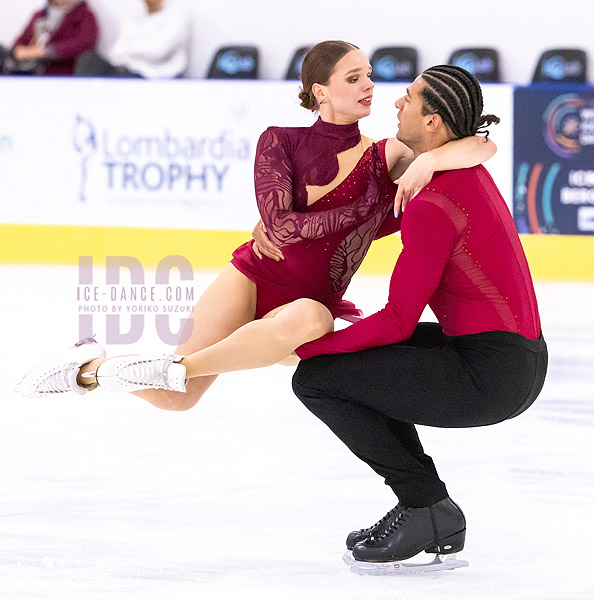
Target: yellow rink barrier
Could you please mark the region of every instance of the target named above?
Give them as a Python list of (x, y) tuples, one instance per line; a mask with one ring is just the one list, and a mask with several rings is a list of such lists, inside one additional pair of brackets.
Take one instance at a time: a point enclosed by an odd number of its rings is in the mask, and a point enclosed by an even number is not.
[[(250, 238), (250, 232), (213, 230), (160, 229), (43, 225), (0, 224), (0, 262), (39, 264), (78, 264), (79, 256), (94, 256), (98, 264), (108, 256), (132, 256), (147, 266), (156, 266), (166, 255), (181, 255), (188, 259), (195, 269), (223, 267), (230, 258), (232, 250)], [(534, 279), (594, 282), (594, 236), (522, 235), (522, 241)], [(395, 259), (401, 248), (400, 237), (395, 235), (373, 243), (360, 272), (378, 274), (389, 274), (394, 266)]]

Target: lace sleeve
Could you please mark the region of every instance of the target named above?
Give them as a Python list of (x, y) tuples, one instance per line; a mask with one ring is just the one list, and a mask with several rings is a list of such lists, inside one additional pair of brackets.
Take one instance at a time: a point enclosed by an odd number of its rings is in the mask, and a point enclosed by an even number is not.
[(302, 213), (294, 211), (293, 198), (293, 176), (292, 163), (277, 130), (270, 128), (261, 135), (256, 149), (255, 170), (255, 191), (259, 211), (271, 240), (280, 247), (299, 242), (305, 239), (317, 239), (346, 228), (363, 220), (373, 213), (380, 201), (379, 178), (376, 174), (369, 179), (369, 184), (364, 194), (354, 200), (348, 206), (312, 213)]

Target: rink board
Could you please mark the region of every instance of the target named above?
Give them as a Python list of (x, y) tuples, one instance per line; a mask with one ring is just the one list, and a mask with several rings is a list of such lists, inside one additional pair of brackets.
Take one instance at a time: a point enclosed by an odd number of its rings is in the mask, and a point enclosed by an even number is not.
[[(156, 265), (166, 256), (177, 255), (185, 257), (196, 268), (219, 268), (226, 264), (235, 248), (250, 238), (250, 233), (245, 231), (156, 229), (58, 226), (0, 225), (0, 259), (4, 262), (39, 264), (77, 264), (80, 256), (93, 256), (97, 262), (108, 256), (132, 256), (148, 267)], [(594, 239), (586, 236), (520, 235), (534, 277), (540, 279), (567, 281), (594, 281)], [(389, 274), (402, 247), (399, 235), (394, 235), (374, 242), (361, 268), (362, 273)]]
[[(197, 267), (220, 267), (228, 261), (232, 250), (245, 240), (259, 217), (253, 193), (253, 163), (258, 136), (271, 124), (282, 126), (310, 126), (316, 117), (298, 106), (296, 82), (281, 81), (162, 81), (4, 78), (0, 82), (5, 112), (12, 116), (0, 126), (0, 262), (76, 264), (79, 256), (131, 255), (147, 266), (156, 264), (165, 256), (182, 255)], [(522, 239), (535, 276), (544, 279), (594, 280), (594, 237), (588, 236), (525, 235)], [(513, 148), (514, 86), (484, 84), (485, 110), (501, 116), (501, 124), (491, 131), (500, 151), (486, 164), (511, 208), (513, 192)], [(372, 115), (361, 121), (361, 132), (377, 140), (394, 134), (396, 122), (395, 100), (405, 91), (406, 84), (377, 84)], [(400, 247), (398, 238), (375, 243), (361, 269), (366, 273), (390, 273)], [(44, 111), (36, 110), (39, 97), (44, 97)]]

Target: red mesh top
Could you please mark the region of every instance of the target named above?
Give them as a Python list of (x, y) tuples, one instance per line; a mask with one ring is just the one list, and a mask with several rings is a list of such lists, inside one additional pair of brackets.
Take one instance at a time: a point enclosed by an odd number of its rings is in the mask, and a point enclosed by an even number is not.
[(534, 340), (539, 337), (541, 328), (537, 304), (529, 269), (513, 220), (505, 202), (485, 168), (479, 167), (439, 173), (425, 189), (408, 204), (402, 220), (402, 236), (403, 250), (398, 259), (391, 278), (388, 302), (385, 308), (341, 331), (329, 334), (298, 349), (297, 354), (302, 358), (323, 354), (350, 352), (402, 341), (411, 336), (425, 306), (429, 304), (447, 336), (455, 336), (491, 331), (510, 331)]
[(233, 254), (232, 264), (258, 285), (257, 319), (280, 305), (302, 297), (313, 298), (325, 304), (334, 316), (352, 320), (360, 317), (360, 312), (351, 304), (341, 299), (353, 275), (360, 265), (373, 239), (399, 229), (399, 220), (394, 219), (392, 210), (396, 187), (390, 179), (385, 158), (385, 139), (369, 147), (349, 175), (337, 187), (308, 207), (306, 185), (322, 186), (330, 184), (338, 174), (339, 166), (336, 155), (357, 145), (361, 140), (357, 124), (333, 125), (319, 119), (311, 128), (270, 128), (262, 134), (257, 147), (255, 165), (255, 185), (258, 207), (271, 239), (284, 250), (285, 260), (278, 262), (264, 257), (263, 261), (256, 257), (249, 242), (239, 247)]

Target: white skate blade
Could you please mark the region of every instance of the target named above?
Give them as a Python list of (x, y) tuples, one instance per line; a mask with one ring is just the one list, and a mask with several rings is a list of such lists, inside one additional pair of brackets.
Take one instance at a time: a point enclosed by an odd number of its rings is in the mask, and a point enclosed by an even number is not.
[(343, 556), (342, 559), (344, 563), (348, 566), (351, 566), (355, 561), (352, 554), (352, 550), (347, 550)]
[(351, 572), (361, 575), (371, 575), (375, 576), (412, 574), (426, 572), (448, 570), (469, 566), (468, 561), (456, 559), (456, 554), (443, 555), (437, 554), (432, 562), (423, 564), (419, 563), (411, 563), (402, 561), (390, 562), (372, 562), (354, 561), (351, 567)]

